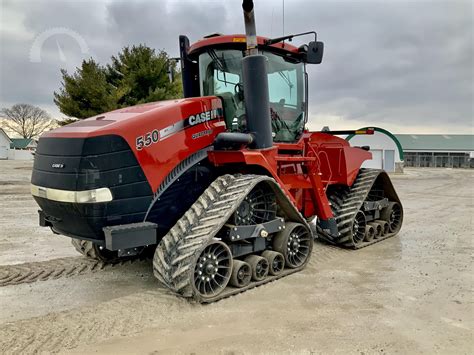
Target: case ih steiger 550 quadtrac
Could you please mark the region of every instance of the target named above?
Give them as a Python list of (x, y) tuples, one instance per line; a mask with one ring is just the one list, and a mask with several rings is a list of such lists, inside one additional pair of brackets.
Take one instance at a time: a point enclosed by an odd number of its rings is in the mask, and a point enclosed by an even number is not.
[[(351, 147), (347, 141), (336, 136), (354, 131), (311, 132), (305, 129), (308, 113), (306, 64), (318, 64), (322, 62), (323, 44), (317, 41), (315, 32), (309, 32), (316, 40), (298, 48), (285, 42), (297, 35), (271, 39), (256, 36), (253, 2), (245, 0), (243, 5), (246, 35), (211, 35), (190, 46), (186, 36), (179, 37), (184, 99), (145, 104), (105, 113), (46, 133), (39, 140), (32, 177), (32, 193), (40, 208), (40, 224), (71, 238), (76, 249), (86, 256), (112, 262), (154, 250), (153, 271), (160, 283), (181, 296), (204, 302), (211, 302), (302, 270), (309, 260), (316, 235), (327, 242), (349, 248), (360, 248), (395, 235), (401, 227), (403, 216), (402, 206), (387, 174), (380, 170), (362, 169), (361, 164), (372, 157), (365, 147)], [(317, 217), (316, 229), (307, 223)]]

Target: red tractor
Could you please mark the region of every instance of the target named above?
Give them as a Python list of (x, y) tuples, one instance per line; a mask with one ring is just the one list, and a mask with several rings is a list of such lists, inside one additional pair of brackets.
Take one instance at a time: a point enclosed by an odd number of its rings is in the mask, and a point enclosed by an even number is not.
[[(308, 117), (307, 64), (318, 64), (322, 62), (323, 43), (317, 41), (315, 32), (303, 33), (316, 38), (307, 45), (296, 47), (287, 43), (294, 35), (271, 39), (256, 36), (252, 0), (243, 0), (246, 35), (210, 35), (190, 46), (187, 37), (179, 36), (184, 99), (150, 103), (108, 112), (46, 133), (39, 140), (32, 177), (32, 193), (39, 206), (40, 225), (49, 227), (56, 233), (70, 237), (77, 250), (86, 256), (110, 262), (154, 251), (153, 271), (160, 283), (181, 296), (204, 302), (211, 302), (302, 270), (310, 259), (314, 237), (344, 247), (357, 249), (393, 236), (401, 229), (403, 209), (387, 174), (380, 170), (362, 169), (361, 164), (372, 157), (367, 147), (351, 147), (348, 142), (336, 135), (353, 133), (368, 134), (372, 132), (342, 131), (311, 132), (304, 128)], [(315, 228), (308, 224), (316, 219)]]

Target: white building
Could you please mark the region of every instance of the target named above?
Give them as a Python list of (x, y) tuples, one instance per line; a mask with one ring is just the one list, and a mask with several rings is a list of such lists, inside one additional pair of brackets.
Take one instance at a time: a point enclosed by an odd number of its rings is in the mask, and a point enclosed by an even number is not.
[(8, 159), (9, 152), (11, 141), (7, 134), (5, 132), (1, 127), (0, 130), (0, 160), (3, 160)]
[[(393, 134), (386, 130), (378, 127), (370, 127), (374, 128), (374, 135), (350, 135), (346, 137), (346, 140), (350, 142), (351, 146), (369, 146), (372, 154), (372, 160), (366, 161), (363, 163), (362, 167), (379, 169), (383, 169), (388, 172), (403, 172), (403, 167), (404, 155), (402, 146), (397, 138)], [(366, 127), (360, 130), (370, 128)]]
[(0, 128), (0, 160), (33, 160), (35, 151), (37, 147), (37, 143), (34, 139), (16, 138), (10, 138), (2, 128)]

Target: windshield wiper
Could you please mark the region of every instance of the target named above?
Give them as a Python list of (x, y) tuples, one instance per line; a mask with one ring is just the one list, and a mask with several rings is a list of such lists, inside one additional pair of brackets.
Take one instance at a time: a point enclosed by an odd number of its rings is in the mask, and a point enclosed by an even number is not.
[(300, 34), (295, 34), (279, 37), (272, 39), (268, 39), (264, 41), (264, 44), (268, 46), (274, 44), (287, 40), (291, 42), (294, 37), (296, 37), (310, 34), (314, 34), (315, 40), (316, 42), (317, 38), (317, 35), (315, 31), (308, 31), (310, 32), (298, 33)]
[(290, 91), (290, 99), (291, 97), (292, 90), (294, 86), (291, 81), (289, 77), (289, 74), (285, 75), (282, 71), (278, 72), (278, 73), (283, 79), (288, 86)]
[(210, 49), (207, 51), (213, 62), (213, 63), (217, 69), (223, 72), (225, 72), (225, 65), (224, 61), (220, 58), (218, 56), (214, 49)]

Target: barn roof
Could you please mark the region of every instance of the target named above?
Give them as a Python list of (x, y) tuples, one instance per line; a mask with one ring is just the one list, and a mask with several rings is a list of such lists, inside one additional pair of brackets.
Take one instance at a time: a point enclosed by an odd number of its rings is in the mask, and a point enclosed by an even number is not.
[(13, 149), (25, 149), (31, 143), (32, 139), (18, 138), (11, 138), (10, 148)]
[(397, 134), (396, 136), (400, 142), (404, 150), (433, 151), (474, 151), (474, 135), (452, 135), (430, 134)]

